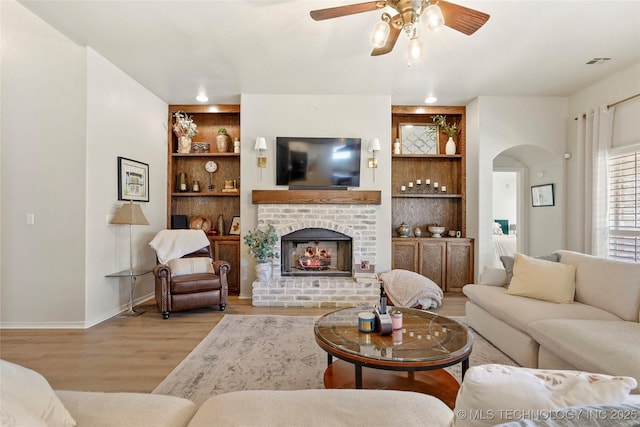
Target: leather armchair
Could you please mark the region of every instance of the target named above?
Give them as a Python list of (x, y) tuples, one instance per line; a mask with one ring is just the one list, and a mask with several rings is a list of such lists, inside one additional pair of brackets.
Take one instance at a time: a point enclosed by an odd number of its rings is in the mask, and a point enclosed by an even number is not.
[[(154, 268), (155, 284), (155, 295), (156, 303), (162, 314), (164, 319), (168, 319), (170, 312), (187, 310), (218, 305), (221, 312), (225, 310), (228, 297), (228, 290), (227, 275), (230, 269), (230, 263), (220, 260), (212, 262), (214, 273), (196, 273), (180, 275), (173, 275), (170, 266), (166, 264), (159, 264)], [(211, 244), (201, 249), (186, 255), (181, 258), (201, 257), (214, 259)]]

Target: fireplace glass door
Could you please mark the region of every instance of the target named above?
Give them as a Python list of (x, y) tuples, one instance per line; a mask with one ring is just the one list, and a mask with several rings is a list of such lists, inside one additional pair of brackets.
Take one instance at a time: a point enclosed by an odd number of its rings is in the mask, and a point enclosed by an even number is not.
[(352, 239), (348, 236), (335, 231), (321, 228), (306, 228), (281, 237), (282, 276), (315, 276), (348, 277), (352, 276)]

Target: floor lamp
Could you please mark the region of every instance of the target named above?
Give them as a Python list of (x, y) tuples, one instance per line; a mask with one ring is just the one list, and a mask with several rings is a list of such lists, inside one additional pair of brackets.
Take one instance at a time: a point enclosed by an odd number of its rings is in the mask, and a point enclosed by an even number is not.
[(128, 275), (130, 278), (130, 293), (129, 306), (128, 311), (124, 314), (131, 316), (136, 316), (146, 312), (143, 310), (135, 311), (133, 305), (136, 275), (133, 268), (133, 254), (132, 233), (133, 225), (150, 225), (139, 205), (134, 205), (131, 199), (128, 204), (123, 204), (116, 212), (110, 223), (113, 224), (128, 224), (130, 228), (129, 256), (130, 260)]

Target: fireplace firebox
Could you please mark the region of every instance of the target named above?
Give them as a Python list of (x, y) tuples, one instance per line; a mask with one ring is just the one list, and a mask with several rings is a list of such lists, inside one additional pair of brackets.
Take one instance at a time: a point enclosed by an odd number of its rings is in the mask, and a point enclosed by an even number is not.
[(314, 276), (347, 277), (352, 276), (352, 240), (349, 236), (335, 231), (322, 228), (306, 228), (281, 236), (281, 276)]

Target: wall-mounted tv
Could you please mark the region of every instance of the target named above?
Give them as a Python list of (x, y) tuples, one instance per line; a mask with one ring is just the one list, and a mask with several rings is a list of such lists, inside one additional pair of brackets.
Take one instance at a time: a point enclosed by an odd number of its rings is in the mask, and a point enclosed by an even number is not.
[(276, 137), (276, 185), (287, 185), (291, 188), (342, 189), (349, 187), (359, 187), (360, 180), (361, 138), (325, 138), (303, 137)]

